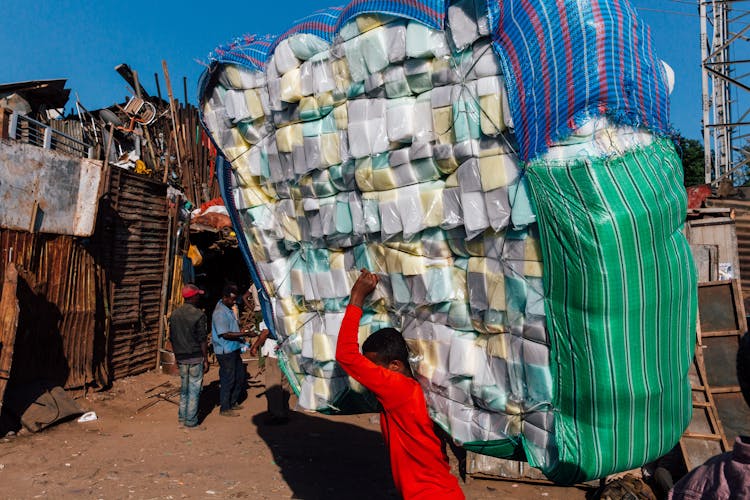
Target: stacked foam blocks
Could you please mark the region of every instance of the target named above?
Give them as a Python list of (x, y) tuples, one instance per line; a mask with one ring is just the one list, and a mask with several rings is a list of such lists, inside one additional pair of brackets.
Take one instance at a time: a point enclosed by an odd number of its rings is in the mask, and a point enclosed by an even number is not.
[(522, 433), (522, 413), (549, 400), (550, 385), (542, 293), (542, 267), (534, 216), (518, 160), (500, 63), (490, 43), (486, 13), (474, 8), (474, 2), (459, 2), (448, 10), (448, 30), (434, 30), (418, 22), (381, 15), (361, 15), (344, 25), (332, 45), (311, 34), (294, 34), (277, 44), (263, 72), (228, 64), (222, 66), (203, 102), (204, 121), (234, 169), (236, 203), (256, 266), (273, 303), (274, 323), (303, 408), (327, 411), (345, 410), (339, 403), (365, 391), (334, 362), (336, 339), (350, 289), (361, 267), (377, 272), (382, 281), (363, 319), (360, 337), (388, 325), (401, 329), (413, 353), (414, 368), (426, 391), (433, 416), (459, 442), (503, 440)]
[[(336, 339), (351, 288), (362, 267), (378, 273), (381, 283), (366, 307), (360, 329), (360, 342), (377, 329), (392, 326), (401, 330), (411, 350), (414, 372), (424, 388), (431, 416), (459, 443), (516, 446), (521, 440), (537, 454), (536, 463), (551, 462), (555, 453), (553, 391), (542, 277), (544, 272), (535, 215), (524, 171), (519, 162), (501, 64), (491, 44), (485, 1), (463, 0), (448, 7), (445, 31), (432, 29), (416, 21), (376, 14), (362, 14), (342, 26), (333, 44), (306, 32), (292, 35), (278, 42), (262, 72), (229, 63), (217, 66), (202, 102), (204, 123), (232, 167), (234, 200), (255, 266), (270, 298), (283, 361), (302, 408), (328, 412), (375, 410), (374, 398), (335, 363)], [(651, 143), (650, 134), (594, 119), (548, 152), (550, 160), (606, 155)]]

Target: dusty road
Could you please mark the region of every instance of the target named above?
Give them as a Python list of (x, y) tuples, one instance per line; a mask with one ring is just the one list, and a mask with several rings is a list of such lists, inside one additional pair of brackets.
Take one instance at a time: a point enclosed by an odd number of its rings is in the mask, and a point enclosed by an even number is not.
[[(217, 366), (213, 365), (205, 380), (201, 403), (202, 430), (181, 430), (177, 424), (177, 406), (163, 400), (142, 412), (135, 412), (153, 399), (146, 392), (164, 382), (179, 387), (179, 378), (155, 372), (117, 381), (111, 390), (82, 397), (77, 400), (83, 409), (97, 412), (98, 420), (86, 423), (67, 422), (37, 434), (21, 433), (17, 436), (0, 438), (0, 498), (98, 498), (167, 499), (190, 498), (311, 499), (383, 499), (396, 498), (376, 415), (333, 417), (295, 411), (289, 424), (281, 426), (264, 426), (265, 398), (257, 397), (263, 390), (259, 383), (252, 381), (240, 418), (221, 417), (215, 404), (218, 400)], [(587, 498), (583, 490), (474, 479), (469, 478), (462, 486), (468, 499), (535, 498), (574, 500)], [(253, 375), (257, 370), (251, 361), (249, 372)]]

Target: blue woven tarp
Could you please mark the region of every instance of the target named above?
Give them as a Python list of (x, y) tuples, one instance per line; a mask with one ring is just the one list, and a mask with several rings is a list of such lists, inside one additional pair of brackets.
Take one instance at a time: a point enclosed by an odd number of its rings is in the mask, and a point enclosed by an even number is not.
[(652, 47), (650, 32), (627, 0), (524, 0), (518, 1), (488, 0), (488, 4), (494, 45), (503, 62), (512, 114), (523, 160), (529, 160), (544, 152), (552, 142), (566, 137), (577, 124), (592, 116), (609, 116), (617, 123), (644, 127), (658, 133), (668, 132), (669, 101), (665, 71)]
[(449, 1), (445, 0), (353, 0), (343, 10), (339, 23), (339, 27), (351, 19), (362, 13), (382, 13), (415, 20), (436, 29), (443, 29), (445, 16)]
[(297, 33), (313, 34), (331, 43), (343, 25), (360, 14), (369, 13), (387, 14), (415, 20), (436, 29), (443, 29), (448, 0), (354, 0), (344, 7), (332, 7), (318, 11), (295, 21), (293, 26), (280, 35), (245, 35), (215, 49), (208, 56), (209, 62), (234, 63), (255, 70), (263, 70), (275, 47), (283, 40)]
[[(658, 133), (668, 133), (669, 99), (665, 72), (652, 46), (649, 27), (642, 23), (628, 0), (531, 0), (515, 1), (487, 0), (494, 45), (503, 62), (509, 99), (522, 159), (529, 160), (544, 152), (552, 142), (565, 138), (579, 124), (590, 117), (607, 116), (617, 123), (644, 127)], [(209, 56), (210, 61), (239, 64), (257, 70), (263, 69), (278, 42), (296, 33), (309, 33), (331, 42), (343, 24), (362, 13), (381, 13), (416, 20), (434, 28), (443, 28), (449, 0), (354, 0), (345, 6), (325, 9), (300, 19), (282, 35), (246, 36), (214, 50)]]
[(360, 14), (371, 13), (386, 14), (414, 20), (436, 29), (442, 29), (444, 25), (445, 14), (447, 7), (447, 0), (354, 0), (344, 7), (333, 7), (319, 11), (296, 21), (292, 27), (278, 37), (271, 49), (273, 50), (278, 43), (292, 35), (299, 33), (313, 34), (331, 43), (343, 25)]
[(263, 70), (277, 36), (273, 35), (265, 35), (261, 36), (253, 35), (246, 35), (224, 45), (218, 47), (208, 55), (209, 62), (226, 63), (232, 63), (247, 67), (253, 70)]
[(338, 30), (343, 7), (330, 7), (316, 12), (294, 22), (294, 25), (277, 38), (272, 48), (272, 52), (281, 41), (295, 34), (302, 33), (313, 34), (328, 42), (332, 42)]

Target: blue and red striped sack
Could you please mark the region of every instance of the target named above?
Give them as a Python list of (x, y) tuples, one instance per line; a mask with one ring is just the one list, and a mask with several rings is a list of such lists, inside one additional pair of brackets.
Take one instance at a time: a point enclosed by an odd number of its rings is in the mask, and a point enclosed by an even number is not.
[(663, 67), (653, 48), (649, 29), (640, 19), (628, 0), (594, 0), (583, 2), (572, 0), (533, 0), (511, 1), (487, 0), (494, 45), (503, 62), (509, 99), (522, 159), (530, 160), (547, 150), (552, 143), (568, 136), (573, 129), (590, 117), (607, 116), (617, 124), (643, 127), (657, 133), (669, 131), (669, 107), (667, 78)]

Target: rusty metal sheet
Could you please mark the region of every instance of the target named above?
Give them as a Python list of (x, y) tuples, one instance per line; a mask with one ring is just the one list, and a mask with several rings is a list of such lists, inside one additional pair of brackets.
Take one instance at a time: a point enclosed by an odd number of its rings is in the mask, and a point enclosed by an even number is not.
[(741, 435), (746, 436), (750, 435), (750, 409), (744, 400), (742, 394), (738, 393), (715, 394), (714, 396), (718, 412), (724, 428), (727, 439), (730, 443), (734, 441), (737, 436)]
[(111, 171), (108, 190), (100, 208), (95, 234), (90, 242), (66, 235), (37, 234), (0, 228), (0, 273), (4, 272), (7, 262), (13, 262), (19, 268), (18, 293), (20, 309), (11, 379), (20, 383), (41, 379), (53, 380), (69, 389), (91, 385), (104, 386), (114, 379), (143, 372), (156, 366), (162, 309), (163, 275), (166, 258), (168, 225), (166, 186), (116, 168)]
[(705, 336), (716, 333), (733, 332), (740, 334), (746, 330), (746, 319), (744, 315), (744, 307), (742, 307), (742, 301), (740, 285), (738, 279), (698, 283), (698, 300), (701, 330)]
[(680, 441), (679, 445), (687, 470), (691, 470), (705, 462), (708, 458), (724, 452), (730, 448), (723, 437), (724, 431), (715, 408), (715, 402), (707, 378), (702, 346), (697, 345), (694, 358), (688, 373), (691, 384), (693, 407), (693, 413), (691, 421)]
[(95, 239), (100, 250), (107, 277), (111, 284), (109, 294), (112, 305), (108, 343), (112, 375), (115, 379), (140, 373), (154, 368), (158, 354), (158, 342), (162, 308), (163, 272), (168, 253), (168, 207), (166, 197), (166, 185), (149, 180), (116, 167), (111, 171), (105, 207), (100, 211), (100, 218)]
[(95, 226), (100, 186), (102, 179), (102, 162), (70, 156), (66, 154), (8, 140), (0, 140), (0, 227), (32, 232), (81, 236), (91, 236)]
[(4, 272), (7, 262), (12, 262), (19, 269), (18, 290), (19, 315), (11, 377), (15, 382), (22, 383), (42, 379), (52, 380), (67, 388), (76, 388), (94, 384), (102, 386), (108, 382), (106, 371), (106, 351), (101, 348), (104, 335), (104, 306), (102, 297), (99, 268), (90, 250), (82, 245), (81, 240), (69, 236), (36, 234), (0, 229), (0, 272)]
[(0, 298), (0, 409), (2, 407), (5, 390), (10, 377), (12, 365), (19, 311), (19, 308), (16, 294), (18, 274), (14, 265), (10, 263), (5, 270), (2, 290), (2, 294)]
[(750, 430), (750, 412), (741, 394), (736, 370), (737, 354), (740, 339), (747, 329), (746, 316), (738, 280), (699, 283), (700, 334), (698, 347), (700, 356), (704, 360), (706, 377), (705, 385), (712, 396), (716, 411), (729, 445), (738, 434), (747, 434)]

